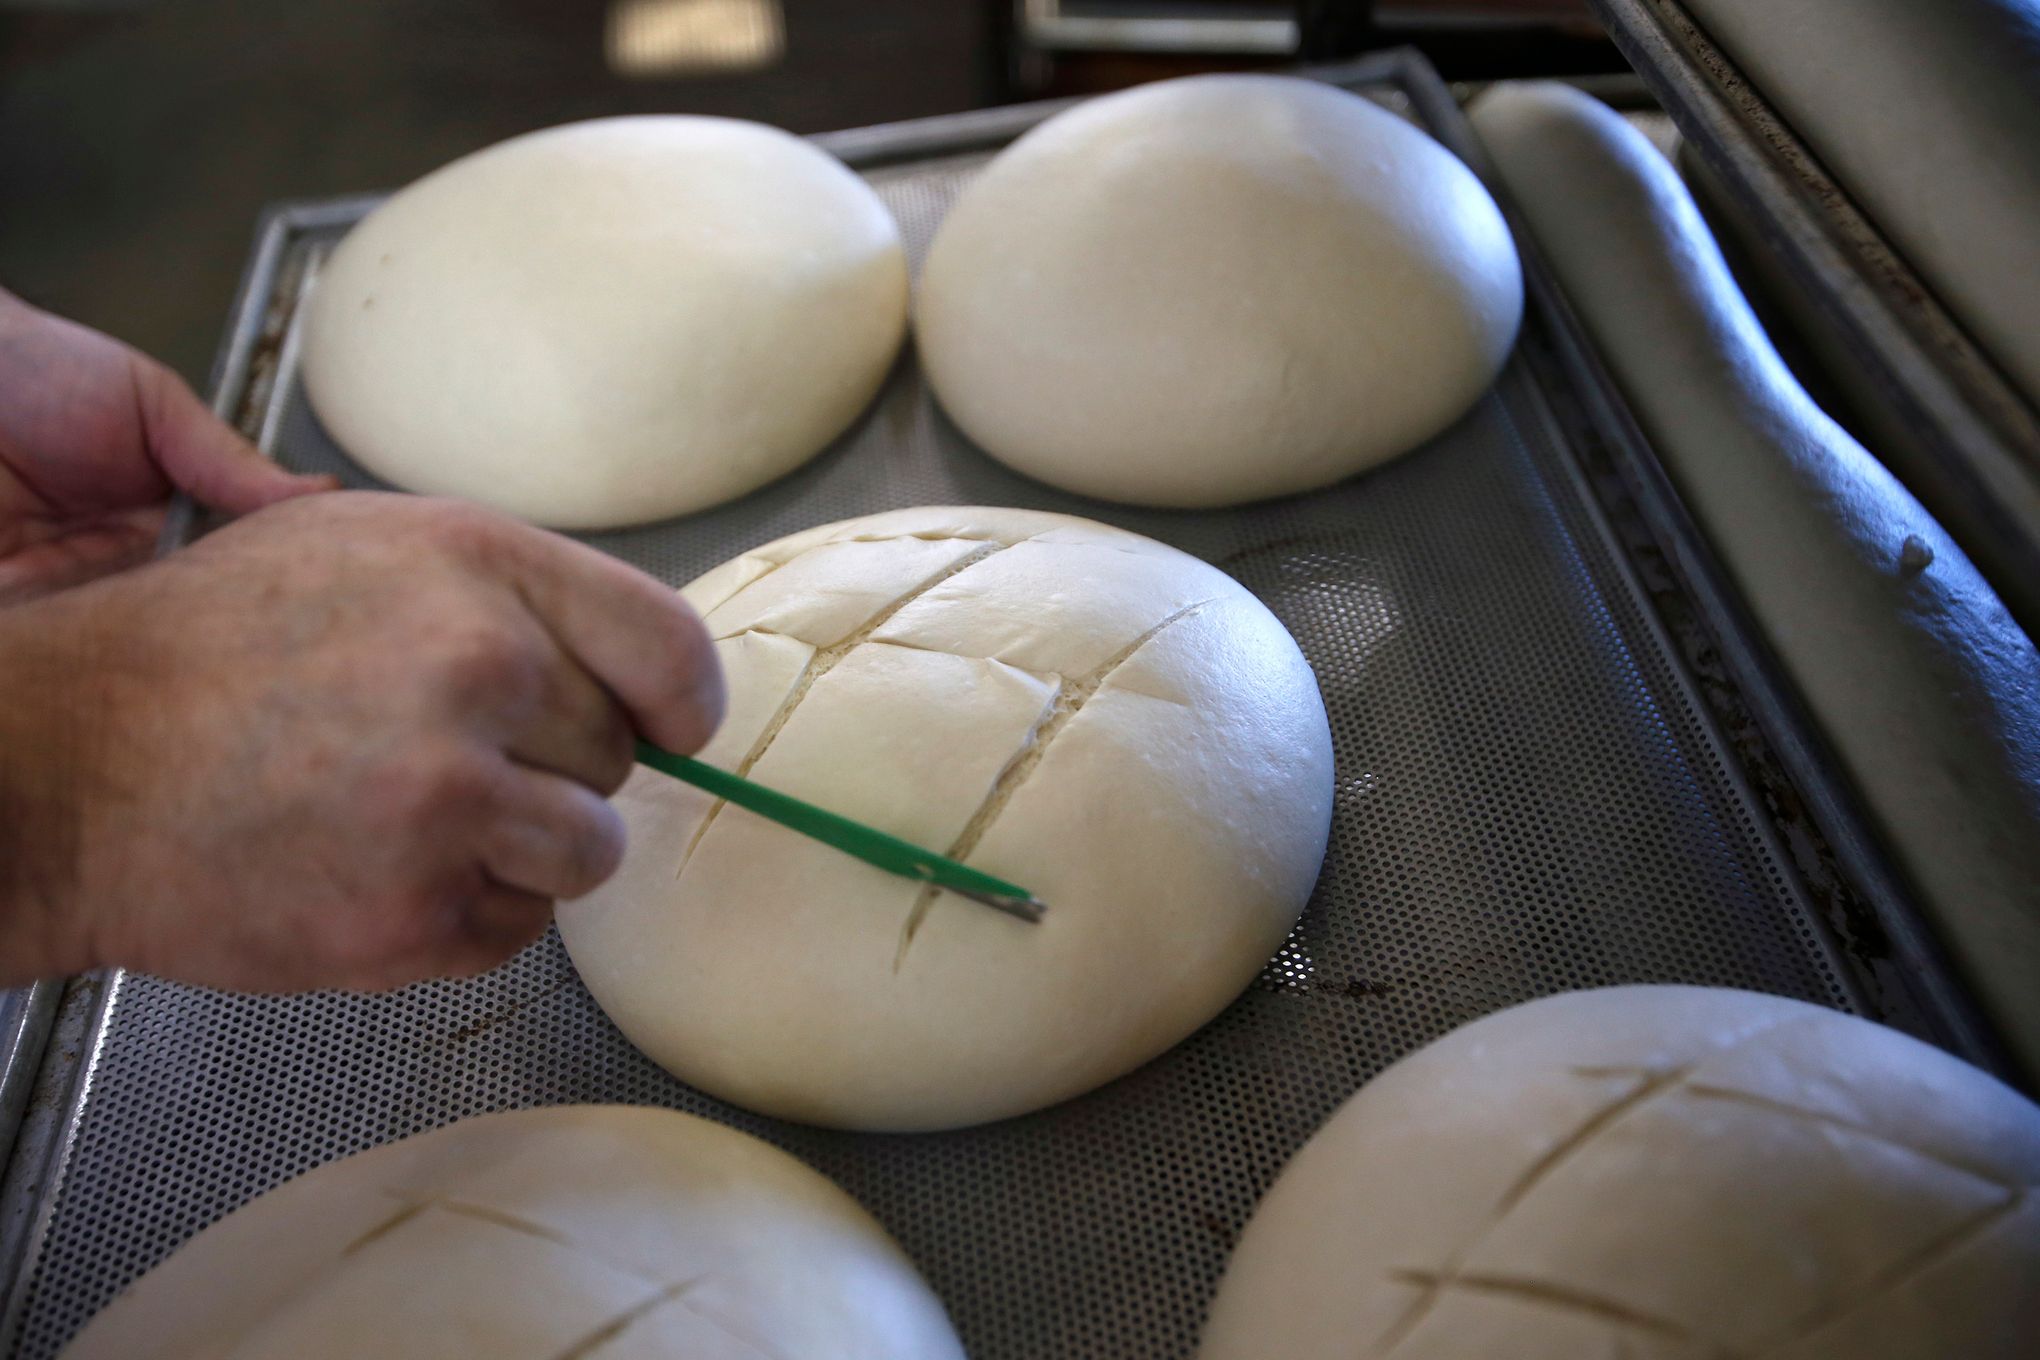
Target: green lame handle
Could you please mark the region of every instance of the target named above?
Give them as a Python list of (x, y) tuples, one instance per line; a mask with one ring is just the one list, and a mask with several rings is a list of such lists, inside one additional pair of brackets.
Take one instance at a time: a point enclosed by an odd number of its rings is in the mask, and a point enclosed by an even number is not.
[(642, 740), (637, 746), (638, 762), (889, 872), (936, 885), (1030, 921), (1039, 920), (1044, 906), (1027, 890), (949, 858), (700, 761), (673, 754)]

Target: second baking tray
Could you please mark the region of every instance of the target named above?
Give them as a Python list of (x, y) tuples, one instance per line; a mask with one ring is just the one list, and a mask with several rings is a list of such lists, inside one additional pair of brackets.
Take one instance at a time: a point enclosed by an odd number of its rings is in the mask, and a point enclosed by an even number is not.
[[(1951, 993), (1924, 963), (1897, 964), (1882, 934), (1829, 911), (1841, 890), (1823, 876), (1819, 827), (1789, 814), (1773, 768), (1755, 793), (1748, 766), (1762, 744), (1745, 729), (1724, 734), (1661, 611), (1677, 584), (1636, 574), (1667, 551), (1595, 495), (1594, 451), (1615, 438), (1603, 401), (1566, 376), (1550, 312), (1539, 302), (1502, 383), (1455, 427), (1413, 455), (1320, 493), (1224, 512), (1151, 512), (1072, 498), (1009, 472), (974, 449), (942, 416), (908, 354), (860, 424), (807, 468), (741, 501), (688, 519), (586, 539), (676, 585), (746, 548), (823, 521), (925, 502), (1012, 505), (1086, 514), (1182, 547), (1235, 575), (1285, 622), (1316, 669), (1337, 753), (1335, 823), (1320, 882), (1299, 928), (1246, 995), (1174, 1051), (1095, 1093), (1022, 1119), (936, 1136), (855, 1135), (789, 1125), (733, 1109), (674, 1080), (636, 1052), (602, 1016), (552, 934), (491, 976), (379, 996), (233, 997), (125, 974), (75, 993), (43, 1074), (44, 1109), (17, 1149), (2, 1210), (18, 1225), (6, 1324), (29, 1360), (49, 1358), (111, 1294), (207, 1223), (289, 1176), (360, 1149), (489, 1110), (564, 1102), (631, 1102), (687, 1109), (762, 1135), (832, 1176), (892, 1229), (941, 1295), (975, 1358), (1187, 1356), (1236, 1231), (1285, 1159), (1338, 1104), (1387, 1063), (1462, 1023), (1512, 1003), (1573, 987), (1673, 981), (1759, 989), (1867, 1013), (1946, 1043), (1958, 1029), (1932, 1000)], [(373, 485), (322, 433), (297, 385), (292, 320), (318, 262), (369, 201), (281, 210), (263, 234), (221, 380), (232, 413), (285, 464)], [(897, 217), (917, 263), (944, 211), (996, 146), (1046, 114), (1037, 106), (824, 139), (864, 171)], [(1479, 161), (1457, 109), (1419, 60), (1392, 54), (1334, 73)], [(1697, 676), (1732, 701), (1736, 677)]]

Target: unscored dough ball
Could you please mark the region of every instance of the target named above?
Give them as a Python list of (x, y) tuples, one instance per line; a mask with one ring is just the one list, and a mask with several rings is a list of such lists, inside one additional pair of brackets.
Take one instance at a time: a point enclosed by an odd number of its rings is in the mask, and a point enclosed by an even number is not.
[(1169, 81), (1093, 100), (1041, 124), (998, 157), (953, 206), (929, 251), (917, 309), (917, 346), (945, 410), (982, 448), (1021, 472), (1078, 493), (1144, 504), (1200, 508), (1322, 487), (1409, 450), (1451, 424), (1492, 383), (1512, 344), (1523, 308), (1520, 269), (1506, 222), (1474, 174), (1427, 134), (1361, 97), (1312, 80), (1217, 74)]
[(889, 369), (903, 334), (907, 301), (906, 266), (895, 222), (870, 188), (844, 165), (797, 137), (763, 125), (711, 117), (645, 115), (577, 123), (521, 136), (456, 161), (403, 190), (355, 226), (324, 267), (308, 307), (302, 365), (307, 394), (325, 427), (362, 466), (407, 490), (471, 498), (552, 528), (597, 528), (664, 518), (733, 499), (789, 471), (819, 451), (866, 406)]
[(65, 1352), (67, 1360), (334, 1360), (486, 1357), (490, 1360), (751, 1360), (772, 1355), (814, 1360), (962, 1360), (963, 1352), (938, 1302), (885, 1231), (841, 1190), (791, 1157), (748, 1135), (674, 1111), (620, 1107), (569, 1107), (485, 1115), (330, 1164), (271, 1191), (203, 1232), (114, 1301)]
[(2024, 1360), (2040, 1331), (2040, 1110), (1994, 1079), (1939, 1051), (1879, 1025), (1795, 1001), (1729, 990), (1639, 986), (1563, 995), (1512, 1008), (1455, 1031), (1384, 1072), (1334, 1115), (1283, 1172), (1244, 1231), (1211, 1313), (1199, 1360), (1385, 1360)]
[(685, 588), (711, 629), (729, 682), (729, 715), (702, 759), (1016, 882), (1049, 903), (1047, 920), (1035, 925), (881, 871), (654, 772), (640, 769), (616, 799), (631, 832), (624, 867), (594, 895), (559, 908), (560, 931), (588, 988), (629, 1038), (682, 1079), (757, 1111), (821, 1124), (884, 1130), (939, 1129), (1020, 1114), (1086, 1091), (1153, 1057), (1210, 1019), (1255, 976), (1298, 919), (1326, 847), (1333, 779), (1329, 728), (1313, 674), (1282, 625), (1242, 587), (1217, 569), (1149, 539), (1072, 517), (1004, 509), (919, 508), (823, 526), (742, 555)]

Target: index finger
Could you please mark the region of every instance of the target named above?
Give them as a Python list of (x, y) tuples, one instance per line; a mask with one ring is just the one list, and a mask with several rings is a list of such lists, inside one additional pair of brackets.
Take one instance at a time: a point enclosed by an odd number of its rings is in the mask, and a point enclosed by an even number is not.
[(514, 588), (556, 641), (619, 701), (640, 734), (659, 745), (681, 753), (693, 753), (706, 743), (722, 720), (726, 698), (720, 665), (708, 632), (698, 615), (674, 590), (614, 558), (566, 538), (524, 526), (515, 527), (509, 565)]
[(174, 371), (146, 356), (130, 350), (130, 373), (149, 451), (169, 481), (206, 506), (235, 515), (247, 514), (291, 497), (338, 488), (335, 477), (291, 474), (215, 416)]

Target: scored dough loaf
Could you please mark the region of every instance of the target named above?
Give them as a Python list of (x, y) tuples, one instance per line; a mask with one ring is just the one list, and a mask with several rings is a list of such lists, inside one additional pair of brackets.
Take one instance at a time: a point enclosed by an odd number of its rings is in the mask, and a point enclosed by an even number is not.
[(818, 1360), (962, 1360), (963, 1352), (937, 1300), (884, 1230), (847, 1195), (790, 1156), (735, 1130), (674, 1111), (620, 1107), (566, 1107), (485, 1115), (335, 1162), (276, 1188), (204, 1231), (120, 1296), (65, 1351), (66, 1360), (334, 1360), (487, 1357), (491, 1360), (664, 1360), (753, 1360), (766, 1355)]
[(593, 895), (559, 908), (560, 931), (587, 986), (629, 1039), (681, 1078), (754, 1110), (815, 1123), (890, 1131), (950, 1127), (1020, 1114), (1086, 1091), (1151, 1058), (1211, 1018), (1251, 980), (1293, 927), (1314, 884), (1328, 833), (1333, 778), (1329, 726), (1312, 672), (1282, 625), (1237, 582), (1193, 557), (1133, 534), (1068, 516), (1005, 509), (919, 508), (828, 525), (754, 550), (693, 582), (684, 593), (707, 619), (729, 681), (729, 713), (703, 759), (1021, 884), (1049, 903), (1046, 921), (1033, 925), (883, 872), (652, 771), (639, 770), (616, 798), (631, 835), (622, 870)]
[(871, 189), (848, 168), (804, 140), (763, 125), (712, 117), (644, 115), (577, 123), (520, 136), (456, 161), (402, 190), (352, 229), (320, 273), (306, 312), (302, 374), (314, 411), (339, 444), (368, 470), (408, 490), (470, 498), (549, 527), (583, 529), (649, 521), (704, 508), (746, 493), (814, 456), (867, 405), (889, 369), (905, 330), (908, 276), (896, 224)]
[(929, 250), (916, 307), (917, 349), (944, 410), (986, 451), (1025, 474), (1082, 494), (1143, 504), (1202, 508), (1322, 487), (1409, 450), (1456, 420), (1493, 381), (1515, 338), (1523, 303), (1519, 266), (1507, 225), (1475, 174), (1423, 131), (1361, 97), (1314, 80), (1218, 74), (1161, 82), (1087, 102), (1040, 125), (1003, 152), (954, 203)]
[(1778, 997), (1697, 987), (1641, 986), (1559, 995), (1501, 1012), (1459, 1029), (1389, 1068), (1344, 1105), (1292, 1160), (1246, 1225), (1212, 1309), (1199, 1360), (1473, 1360), (1957, 1360), (2024, 1360), (2040, 1330), (2040, 1110), (1999, 1082), (1936, 1049), (1864, 1020)]

